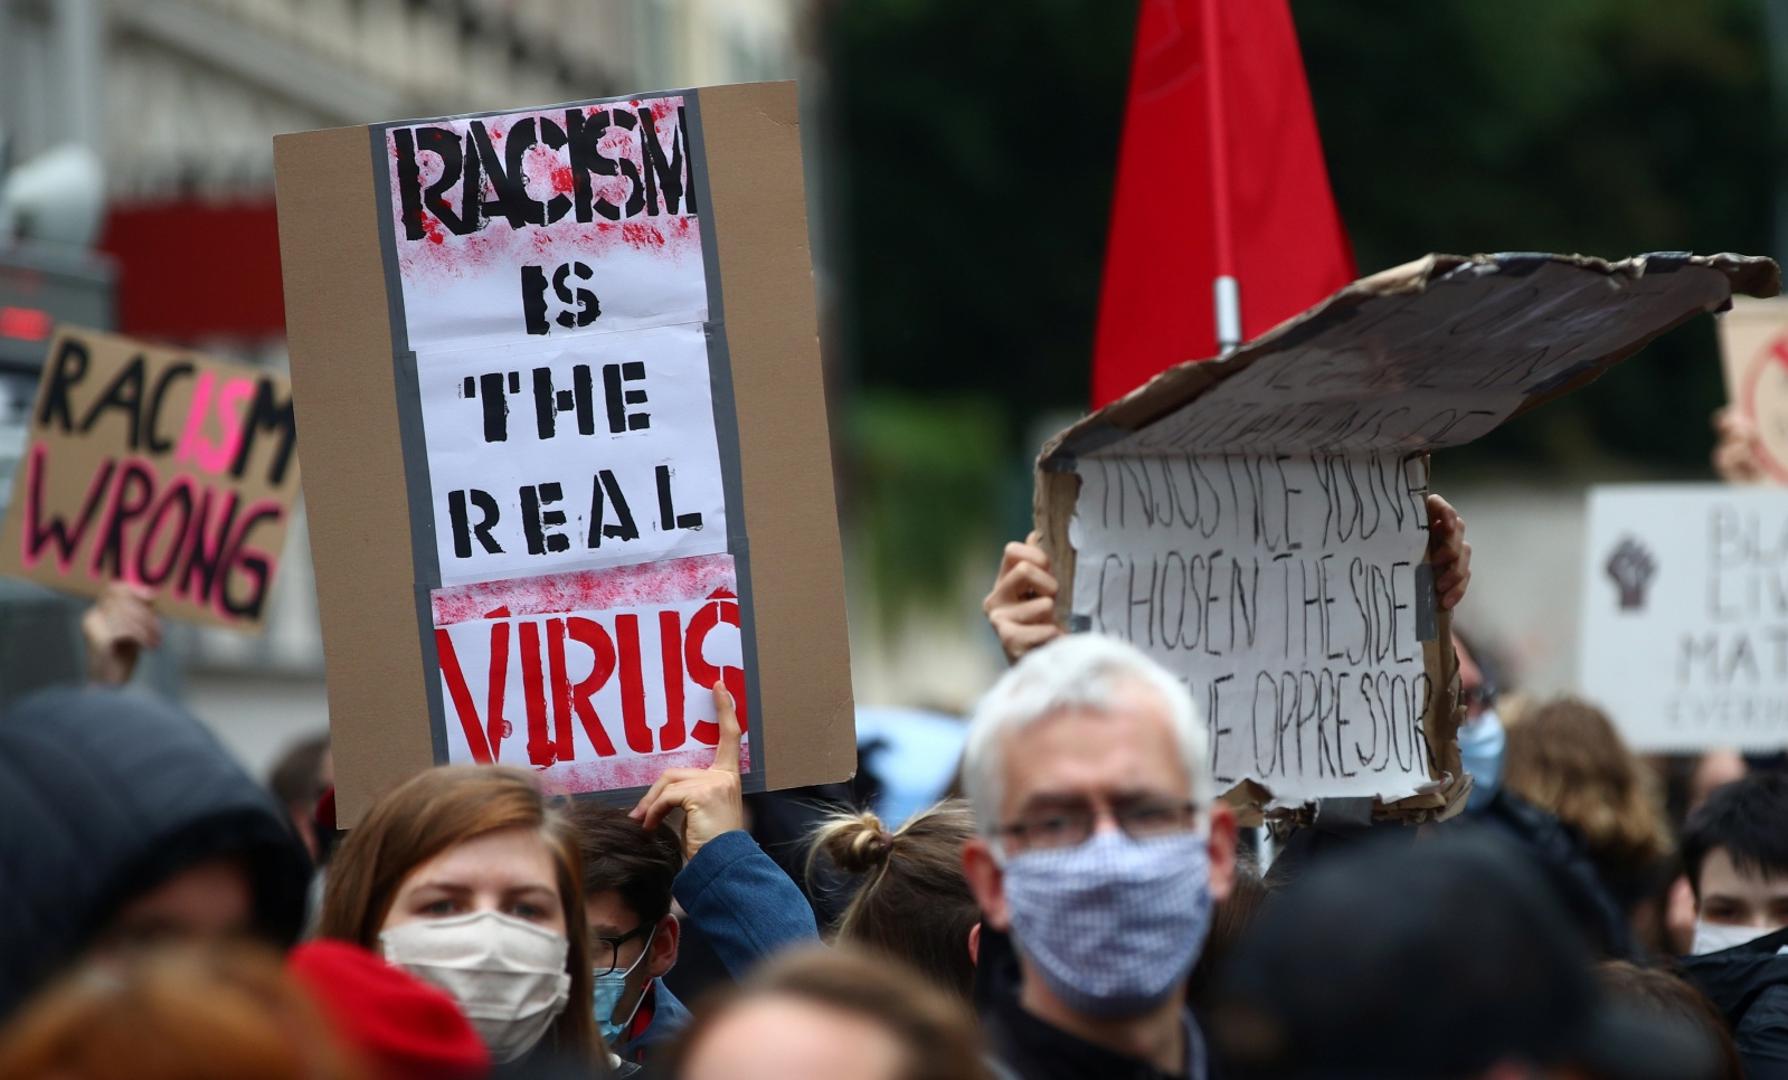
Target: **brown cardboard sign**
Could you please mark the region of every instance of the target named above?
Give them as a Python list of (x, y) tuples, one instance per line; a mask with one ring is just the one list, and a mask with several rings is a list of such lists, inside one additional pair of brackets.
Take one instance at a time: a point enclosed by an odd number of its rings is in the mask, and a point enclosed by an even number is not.
[(669, 767), (707, 765), (717, 736), (709, 685), (723, 680), (741, 707), (748, 791), (840, 780), (854, 772), (854, 735), (839, 550), (792, 84), (690, 90), (280, 137), (275, 152), (294, 386), (312, 454), (309, 498), (342, 812), (349, 821), (405, 775), (438, 762), (496, 762), (534, 768), (549, 791), (628, 798)]
[(65, 326), (51, 341), (31, 419), (31, 441), (13, 481), (11, 501), (0, 534), (0, 571), (82, 596), (96, 596), (113, 580), (155, 589), (157, 611), (172, 617), (248, 631), (260, 629), (300, 482), (292, 400), (287, 379), (278, 373), (114, 336)]
[(1729, 401), (1756, 428), (1759, 465), (1775, 483), (1788, 483), (1788, 299), (1764, 299), (1736, 300), (1731, 311), (1719, 320), (1725, 374)]
[(1035, 514), (1062, 583), (1057, 614), (1067, 626), (1132, 640), (1188, 682), (1209, 726), (1213, 775), (1235, 800), (1267, 811), (1293, 813), (1324, 799), (1372, 799), (1380, 815), (1424, 817), (1454, 810), (1468, 789), (1456, 744), (1457, 679), (1447, 613), (1438, 610), (1427, 560), (1428, 451), (1471, 441), (1518, 414), (1587, 382), (1693, 315), (1725, 309), (1734, 293), (1775, 294), (1780, 274), (1769, 259), (1651, 254), (1616, 263), (1581, 257), (1521, 254), (1470, 257), (1436, 255), (1361, 280), (1223, 359), (1178, 365), (1054, 437), (1040, 456)]

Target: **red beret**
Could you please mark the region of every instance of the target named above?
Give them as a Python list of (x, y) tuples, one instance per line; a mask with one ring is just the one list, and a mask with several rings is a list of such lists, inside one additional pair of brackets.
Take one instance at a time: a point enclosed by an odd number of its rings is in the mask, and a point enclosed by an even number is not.
[(316, 1000), (339, 1038), (375, 1069), (377, 1080), (482, 1080), (492, 1069), (487, 1049), (450, 995), (391, 965), (372, 952), (341, 941), (321, 940), (303, 944), (289, 954), (288, 969)]

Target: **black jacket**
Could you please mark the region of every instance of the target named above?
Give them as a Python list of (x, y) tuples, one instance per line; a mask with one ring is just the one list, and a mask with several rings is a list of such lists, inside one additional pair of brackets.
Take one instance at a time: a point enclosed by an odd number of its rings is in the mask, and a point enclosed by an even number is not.
[(1106, 1080), (1211, 1080), (1213, 1074), (1202, 1035), (1188, 1010), (1185, 1014), (1190, 1062), (1190, 1073), (1165, 1073), (1145, 1061), (1131, 1058), (1058, 1029), (1024, 1010), (1019, 997), (1020, 968), (1009, 936), (982, 925), (973, 995), (998, 1080), (1064, 1080), (1095, 1077)]
[(1601, 957), (1613, 959), (1638, 959), (1638, 950), (1622, 906), (1598, 872), (1579, 835), (1553, 815), (1499, 788), (1485, 808), (1462, 816), (1458, 821), (1480, 823), (1518, 844), (1542, 870), (1557, 897), (1594, 951)]
[(1681, 958), (1678, 965), (1685, 976), (1698, 986), (1725, 1016), (1732, 1031), (1749, 1080), (1788, 1080), (1788, 955), (1778, 954), (1788, 946), (1788, 929), (1783, 929), (1748, 943), (1714, 953)]
[(29, 696), (0, 716), (0, 1020), (83, 951), (120, 905), (198, 861), (225, 855), (243, 859), (253, 881), (257, 931), (279, 945), (291, 944), (302, 929), (309, 862), (282, 810), (196, 719), (168, 702), (109, 690), (56, 689)]

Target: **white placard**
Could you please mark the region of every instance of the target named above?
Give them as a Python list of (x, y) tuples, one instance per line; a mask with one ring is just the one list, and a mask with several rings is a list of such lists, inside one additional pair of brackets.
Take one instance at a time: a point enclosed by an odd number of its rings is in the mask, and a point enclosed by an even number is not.
[(1632, 747), (1641, 751), (1670, 752), (1727, 746), (1745, 749), (1779, 749), (1788, 744), (1788, 490), (1710, 485), (1637, 485), (1596, 488), (1590, 495), (1588, 539), (1584, 557), (1580, 687), (1585, 696), (1606, 709)]
[(1433, 760), (1422, 724), (1435, 691), (1425, 667), (1422, 638), (1432, 634), (1432, 587), (1424, 569), (1427, 542), (1426, 469), (1422, 455), (1383, 454), (1348, 457), (1264, 456), (1097, 458), (1080, 461), (1081, 488), (1069, 535), (1077, 556), (1071, 609), (1077, 626), (1133, 642), (1186, 682), (1209, 730), (1212, 773), (1221, 789), (1252, 779), (1274, 793), (1273, 805), (1297, 805), (1314, 798), (1377, 795), (1390, 802), (1430, 785)]
[(387, 129), (392, 217), (410, 347), (415, 351), (523, 336), (553, 337), (705, 320), (707, 316), (703, 254), (694, 193), (693, 155), (682, 96), (662, 96), (494, 116), (446, 119)]
[(532, 765), (547, 790), (572, 793), (648, 785), (667, 767), (708, 765), (716, 735), (710, 686), (723, 675), (746, 716), (737, 575), (729, 535), (710, 363), (706, 274), (688, 104), (680, 94), (398, 125), (385, 130), (394, 257), (402, 292), (405, 337), (414, 363), (439, 583), (430, 593), (448, 760)]
[(681, 325), (509, 347), (418, 354), (417, 363), (442, 583), (454, 584), (716, 553), (727, 550), (725, 504), (713, 414), (705, 333), (701, 325)]
[(446, 726), (449, 761), (531, 765), (548, 791), (571, 792), (649, 785), (665, 767), (707, 767), (718, 735), (710, 687), (724, 680), (748, 726), (734, 566), (731, 556), (717, 555), (610, 570), (441, 589), (432, 595), (437, 651), (449, 719)]

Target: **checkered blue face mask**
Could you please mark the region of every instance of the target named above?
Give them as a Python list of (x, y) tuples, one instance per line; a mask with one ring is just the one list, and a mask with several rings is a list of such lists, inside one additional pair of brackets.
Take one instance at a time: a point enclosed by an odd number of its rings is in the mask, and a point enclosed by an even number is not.
[(1196, 831), (1135, 841), (1117, 829), (1104, 829), (1075, 847), (1024, 852), (1008, 858), (1004, 865), (1004, 892), (1009, 907), (1014, 939), (1052, 991), (1067, 1005), (1087, 1015), (1106, 1017), (1132, 1016), (1159, 1005), (1190, 971), (1203, 946), (1211, 920), (1210, 869), (1206, 839)]

